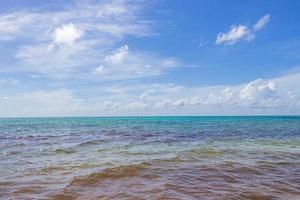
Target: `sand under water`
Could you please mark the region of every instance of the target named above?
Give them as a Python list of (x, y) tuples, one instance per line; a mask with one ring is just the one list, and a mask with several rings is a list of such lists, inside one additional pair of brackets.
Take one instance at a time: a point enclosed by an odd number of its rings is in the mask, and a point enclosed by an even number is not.
[(234, 199), (300, 199), (300, 117), (118, 117), (113, 118), (38, 118), (0, 119), (0, 199), (91, 199)]

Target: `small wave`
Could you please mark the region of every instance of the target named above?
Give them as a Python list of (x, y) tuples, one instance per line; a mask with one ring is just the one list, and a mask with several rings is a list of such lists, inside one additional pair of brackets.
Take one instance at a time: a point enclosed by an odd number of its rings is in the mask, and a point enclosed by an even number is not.
[(219, 157), (223, 156), (225, 152), (212, 148), (198, 148), (196, 149), (189, 150), (183, 153), (185, 154), (195, 156), (203, 157), (207, 158), (214, 157)]
[(50, 138), (61, 137), (63, 136), (61, 135), (48, 135), (42, 134), (40, 135), (16, 135), (12, 136), (10, 135), (6, 135), (0, 136), (0, 140), (46, 140)]
[(54, 152), (58, 154), (69, 154), (76, 153), (76, 150), (72, 149), (55, 149)]
[(263, 175), (263, 171), (262, 173), (257, 167), (246, 166), (241, 167), (237, 168), (237, 171), (240, 173), (249, 174), (254, 175), (252, 174), (259, 175)]
[(74, 165), (69, 168), (72, 170), (79, 169), (83, 169), (96, 167), (100, 167), (101, 165), (102, 164), (90, 163), (81, 163), (83, 164)]
[(86, 186), (94, 184), (98, 182), (103, 179), (117, 179), (134, 176), (135, 175), (151, 166), (151, 163), (147, 162), (142, 162), (142, 163), (126, 165), (119, 166), (105, 169), (102, 172), (98, 173), (93, 173), (86, 176), (82, 177), (75, 178), (71, 181), (70, 186)]
[(61, 171), (66, 170), (66, 167), (60, 166), (46, 166), (46, 167), (39, 169), (39, 173), (44, 174), (49, 174), (57, 171)]
[(174, 156), (169, 158), (157, 159), (153, 159), (152, 161), (156, 163), (166, 163), (164, 162), (168, 163), (172, 163), (185, 162), (186, 160), (179, 155), (177, 154)]
[(84, 169), (95, 167), (99, 167), (101, 166), (100, 164), (86, 163), (82, 163), (82, 164), (67, 166), (63, 165), (59, 165), (47, 166), (40, 168), (39, 168), (38, 172), (42, 174), (50, 174), (56, 172), (61, 172), (70, 173), (75, 170), (79, 170)]
[(87, 146), (100, 144), (106, 141), (104, 140), (98, 139), (100, 140), (94, 140), (83, 142), (77, 145), (78, 146)]
[(268, 200), (277, 199), (276, 196), (271, 195), (262, 193), (248, 194), (242, 193), (244, 194), (240, 194), (239, 197), (239, 198), (244, 199), (262, 200)]
[(13, 146), (18, 147), (26, 146), (25, 145), (25, 143), (20, 142), (16, 142), (18, 143), (13, 144)]
[(9, 152), (4, 152), (3, 155), (6, 156), (12, 156), (17, 155), (21, 153), (20, 151), (7, 151)]
[(298, 143), (299, 145), (299, 140), (291, 140), (293, 141), (289, 140), (287, 141), (277, 140), (259, 140), (254, 143), (265, 146), (280, 147), (290, 147), (292, 148), (297, 147)]

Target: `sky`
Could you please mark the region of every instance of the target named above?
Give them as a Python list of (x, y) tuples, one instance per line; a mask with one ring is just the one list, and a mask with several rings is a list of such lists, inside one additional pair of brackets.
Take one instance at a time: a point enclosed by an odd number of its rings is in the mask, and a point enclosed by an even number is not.
[(101, 0), (71, 1), (55, 0), (51, 1), (35, 0), (16, 0), (12, 1), (0, 1), (0, 117), (79, 116), (122, 116), (195, 115), (300, 115), (300, 1), (292, 0), (257, 1), (253, 0), (238, 1), (194, 0), (189, 1), (179, 0), (119, 0), (111, 1)]

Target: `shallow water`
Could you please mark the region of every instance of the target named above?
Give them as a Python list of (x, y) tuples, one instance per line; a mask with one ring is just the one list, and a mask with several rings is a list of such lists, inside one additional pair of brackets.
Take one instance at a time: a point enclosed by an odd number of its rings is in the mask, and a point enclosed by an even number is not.
[(0, 199), (300, 199), (300, 117), (121, 117), (117, 118), (38, 118), (0, 119)]

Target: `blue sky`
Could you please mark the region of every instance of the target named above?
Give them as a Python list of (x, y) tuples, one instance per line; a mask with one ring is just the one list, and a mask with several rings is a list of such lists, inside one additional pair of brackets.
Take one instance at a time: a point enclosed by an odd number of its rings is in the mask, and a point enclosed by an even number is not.
[(95, 116), (118, 115), (239, 115), (300, 114), (300, 36), (300, 1), (185, 1), (181, 0), (141, 1), (128, 1), (124, 0), (108, 1), (63, 1), (18, 0), (0, 2), (0, 117), (29, 116)]

